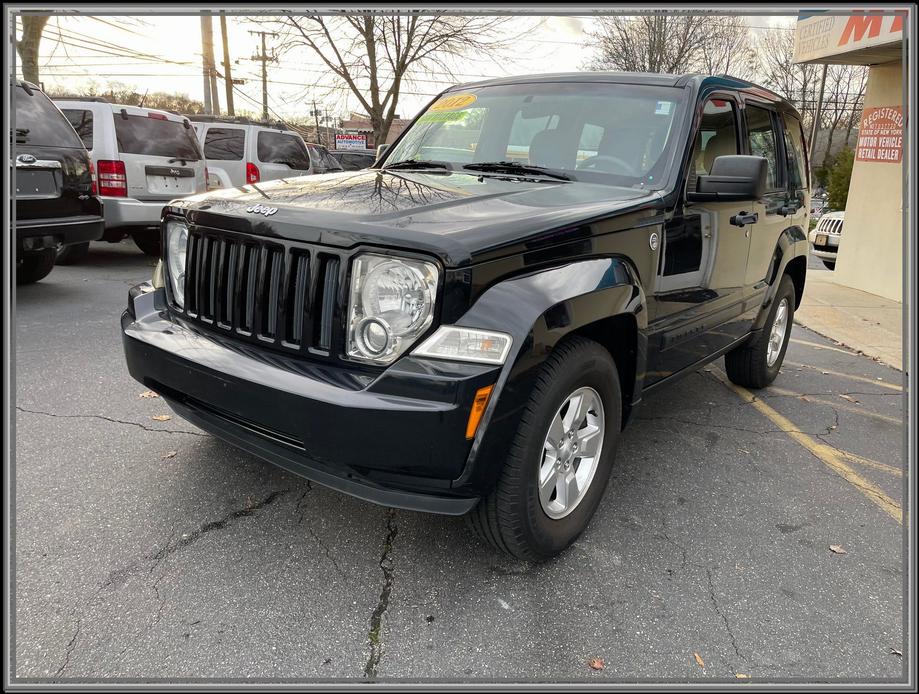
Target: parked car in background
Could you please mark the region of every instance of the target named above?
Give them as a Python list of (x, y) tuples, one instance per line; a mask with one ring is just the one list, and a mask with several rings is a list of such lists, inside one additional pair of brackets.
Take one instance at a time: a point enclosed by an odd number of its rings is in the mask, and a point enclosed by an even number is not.
[(330, 150), (330, 154), (338, 161), (344, 170), (348, 171), (359, 170), (371, 167), (376, 160), (377, 155), (375, 150), (368, 149), (366, 150)]
[(821, 216), (816, 226), (807, 235), (812, 248), (811, 252), (816, 257), (820, 258), (825, 266), (831, 270), (835, 269), (836, 260), (843, 227), (845, 211), (833, 211)]
[(341, 164), (329, 151), (325, 146), (312, 143), (307, 143), (307, 147), (314, 167), (314, 173), (319, 174), (345, 170)]
[(282, 123), (268, 123), (256, 121), (247, 118), (191, 115), (191, 120), (208, 165), (208, 189), (232, 188), (248, 184), (325, 172), (328, 167), (318, 152), (314, 154), (301, 135)]
[[(163, 206), (171, 200), (206, 191), (205, 162), (189, 121), (181, 116), (161, 110), (110, 103), (101, 98), (59, 99), (55, 102), (79, 134), (92, 158), (98, 176), (98, 191), (104, 202), (105, 224), (104, 240), (115, 243), (130, 235), (144, 254), (155, 256), (160, 254), (159, 222)], [(57, 261), (63, 263), (77, 262), (89, 252), (87, 243), (63, 250)]]
[(15, 105), (15, 137), (11, 137), (11, 152), (15, 159), (16, 278), (18, 284), (37, 282), (47, 276), (53, 268), (58, 248), (66, 249), (101, 238), (103, 231), (103, 205), (96, 195), (92, 161), (79, 137), (63, 114), (36, 85), (18, 80), (10, 93)]

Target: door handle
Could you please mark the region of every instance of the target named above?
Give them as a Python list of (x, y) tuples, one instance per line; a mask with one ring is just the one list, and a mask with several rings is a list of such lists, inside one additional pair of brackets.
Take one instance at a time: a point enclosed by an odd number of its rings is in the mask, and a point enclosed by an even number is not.
[(742, 210), (739, 214), (735, 215), (730, 218), (730, 224), (743, 228), (746, 224), (755, 224), (758, 220), (758, 213), (748, 213)]

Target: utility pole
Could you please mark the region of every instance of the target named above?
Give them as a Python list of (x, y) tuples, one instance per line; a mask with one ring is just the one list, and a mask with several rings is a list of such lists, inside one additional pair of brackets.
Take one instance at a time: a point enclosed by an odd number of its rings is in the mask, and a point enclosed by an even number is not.
[(209, 42), (210, 24), (210, 18), (203, 14), (200, 16), (202, 43), (202, 69), (203, 83), (204, 113), (210, 115), (213, 113), (211, 101), (210, 78), (210, 71), (207, 58), (208, 53), (206, 47)]
[(220, 24), (222, 36), (223, 54), (223, 63), (226, 94), (227, 114), (230, 116), (235, 116), (233, 92), (233, 84), (231, 72), (231, 64), (228, 45), (228, 36), (226, 15), (221, 13), (220, 20)]
[(319, 110), (317, 109), (315, 99), (313, 102), (313, 114), (315, 118), (316, 130), (317, 144), (322, 145), (322, 141), (320, 129)]
[(276, 37), (277, 34), (269, 32), (250, 30), (249, 34), (258, 34), (261, 38), (261, 54), (253, 56), (251, 60), (260, 61), (262, 64), (262, 93), (263, 121), (268, 122), (268, 103), (267, 80), (267, 64), (269, 61), (273, 62), (276, 58), (267, 56), (266, 47), (266, 36)]
[(202, 34), (202, 46), (203, 62), (206, 79), (205, 84), (205, 111), (216, 115), (220, 114), (219, 100), (216, 81), (216, 67), (213, 49), (213, 32), (210, 12), (203, 12), (201, 16)]

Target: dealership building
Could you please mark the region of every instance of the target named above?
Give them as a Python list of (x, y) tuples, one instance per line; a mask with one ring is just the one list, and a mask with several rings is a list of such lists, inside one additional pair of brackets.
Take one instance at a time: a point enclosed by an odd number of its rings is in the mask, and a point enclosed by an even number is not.
[(904, 257), (903, 249), (904, 217), (903, 147), (905, 119), (905, 82), (903, 40), (905, 13), (864, 12), (841, 14), (817, 11), (800, 14), (795, 31), (795, 63), (870, 65), (845, 215), (844, 227), (835, 268), (834, 282), (902, 302)]

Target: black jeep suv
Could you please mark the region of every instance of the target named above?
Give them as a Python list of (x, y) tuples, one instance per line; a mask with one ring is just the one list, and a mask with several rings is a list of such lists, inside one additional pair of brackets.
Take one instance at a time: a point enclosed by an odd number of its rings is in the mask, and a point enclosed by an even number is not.
[(152, 282), (132, 288), (122, 324), (128, 368), (135, 378), (161, 394), (182, 417), (259, 457), (328, 486), (383, 505), (469, 517), (471, 525), (493, 545), (522, 559), (543, 560), (566, 548), (586, 526), (604, 494), (621, 429), (644, 394), (723, 356), (730, 380), (755, 389), (771, 383), (780, 368), (804, 285), (807, 252), (808, 174), (800, 117), (785, 100), (763, 88), (730, 77), (594, 73), (506, 78), (450, 88), (427, 107), (372, 169), (256, 184), (173, 202), (163, 213), (164, 258)]
[(15, 207), (16, 235), (16, 278), (18, 285), (40, 281), (52, 271), (58, 248), (100, 239), (104, 230), (101, 201), (95, 195), (91, 160), (81, 140), (68, 120), (36, 85), (19, 80), (11, 90), (15, 121), (12, 125), (15, 135), (11, 131), (11, 148), (15, 161), (11, 163), (11, 182), (15, 181), (12, 198)]

